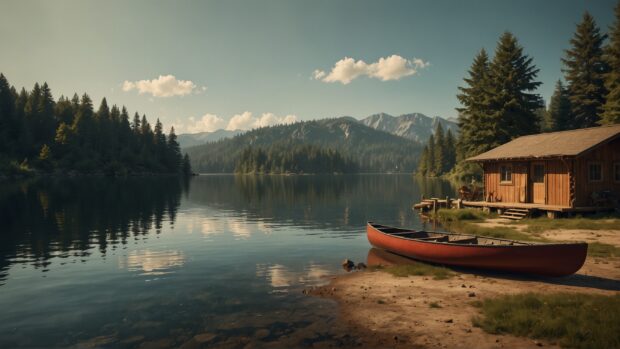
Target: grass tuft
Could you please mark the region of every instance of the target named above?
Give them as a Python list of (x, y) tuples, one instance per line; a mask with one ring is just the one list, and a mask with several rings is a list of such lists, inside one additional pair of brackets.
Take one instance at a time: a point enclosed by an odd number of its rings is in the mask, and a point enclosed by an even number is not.
[(620, 248), (613, 245), (602, 243), (596, 242), (588, 243), (588, 256), (593, 257), (620, 257)]
[(436, 218), (443, 222), (470, 221), (481, 221), (488, 218), (491, 218), (491, 214), (475, 209), (462, 209), (458, 210), (450, 209), (441, 209), (437, 211), (437, 216)]
[(391, 266), (384, 268), (384, 272), (385, 271), (397, 277), (420, 276), (433, 276), (433, 279), (439, 280), (447, 279), (455, 275), (450, 270), (444, 267), (436, 266), (419, 262), (414, 264), (398, 265)]
[(429, 302), (429, 307), (432, 308), (442, 308), (442, 307), (439, 303), (435, 302), (431, 302), (430, 304)]
[(538, 339), (557, 340), (563, 347), (588, 348), (620, 348), (620, 295), (608, 296), (584, 294), (562, 293), (545, 295), (541, 294), (528, 293), (517, 295), (509, 295), (483, 301), (481, 305), (482, 315), (473, 319), (473, 324), (492, 334), (508, 334)]
[(512, 224), (526, 224), (527, 226), (526, 230), (531, 233), (538, 234), (548, 230), (564, 229), (606, 230), (617, 230), (620, 225), (620, 219), (616, 216), (609, 216), (594, 215), (596, 216), (584, 217), (577, 217), (561, 219), (538, 218), (532, 219), (525, 219)]

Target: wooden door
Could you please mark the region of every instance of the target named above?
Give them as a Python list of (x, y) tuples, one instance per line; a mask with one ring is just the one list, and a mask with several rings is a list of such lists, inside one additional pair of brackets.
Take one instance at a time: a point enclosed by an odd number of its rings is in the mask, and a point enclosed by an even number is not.
[(544, 204), (546, 203), (546, 187), (545, 164), (541, 162), (536, 162), (531, 164), (531, 169), (530, 174), (531, 182), (532, 201), (533, 203)]

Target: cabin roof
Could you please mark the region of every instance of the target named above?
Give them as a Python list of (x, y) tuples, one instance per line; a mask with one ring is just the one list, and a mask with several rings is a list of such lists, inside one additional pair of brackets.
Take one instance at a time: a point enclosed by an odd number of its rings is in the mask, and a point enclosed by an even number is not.
[(620, 136), (620, 124), (574, 130), (544, 133), (520, 137), (486, 152), (473, 157), (468, 158), (467, 161), (481, 161), (538, 158), (567, 157), (572, 157), (577, 156), (595, 147)]

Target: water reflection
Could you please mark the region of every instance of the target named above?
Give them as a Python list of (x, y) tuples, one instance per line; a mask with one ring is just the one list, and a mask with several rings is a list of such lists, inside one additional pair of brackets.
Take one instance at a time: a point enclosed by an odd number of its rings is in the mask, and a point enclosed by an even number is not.
[(18, 184), (9, 182), (0, 183), (0, 267), (0, 282), (5, 279), (9, 265), (17, 259), (22, 263), (27, 262), (36, 268), (45, 269), (50, 263), (50, 259), (56, 256), (66, 257), (70, 254), (76, 257), (87, 257), (92, 253), (91, 248), (95, 246), (104, 257), (110, 247), (127, 244), (129, 240), (145, 237), (152, 232), (158, 235), (164, 222), (174, 223), (183, 188), (188, 188), (188, 184), (173, 178), (158, 178), (107, 179), (103, 178), (53, 179), (25, 181)]
[(289, 287), (295, 285), (307, 285), (314, 286), (324, 284), (328, 281), (326, 278), (332, 271), (326, 267), (313, 262), (304, 266), (301, 271), (295, 271), (281, 264), (256, 264), (256, 275), (257, 277), (266, 279), (275, 292), (287, 292)]
[(0, 307), (0, 348), (77, 346), (134, 348), (152, 347), (165, 342), (168, 348), (189, 345), (196, 334), (217, 333), (217, 343), (228, 343), (228, 338), (249, 336), (258, 331), (269, 330), (273, 339), (289, 336), (293, 328), (307, 326), (309, 336), (328, 329), (312, 327), (333, 315), (333, 307), (320, 300), (303, 297), (301, 287), (326, 283), (330, 274), (340, 272), (340, 263), (345, 257), (362, 262), (369, 251), (363, 228), (367, 220), (374, 220), (389, 225), (424, 228), (410, 206), (422, 195), (448, 196), (454, 188), (444, 182), (422, 182), (410, 176), (362, 175), (354, 176), (200, 176), (188, 181), (162, 177), (117, 179), (91, 178), (33, 180), (16, 183), (0, 183)]
[(126, 269), (129, 271), (141, 271), (140, 275), (151, 275), (155, 276), (160, 275), (170, 274), (174, 268), (183, 266), (185, 259), (183, 252), (177, 250), (155, 251), (147, 249), (145, 250), (136, 250), (132, 251), (124, 258), (119, 258), (119, 267), (122, 269)]

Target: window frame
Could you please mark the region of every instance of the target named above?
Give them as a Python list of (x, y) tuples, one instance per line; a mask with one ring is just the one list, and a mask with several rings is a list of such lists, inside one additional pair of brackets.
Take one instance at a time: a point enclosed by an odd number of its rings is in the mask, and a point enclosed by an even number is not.
[[(500, 182), (499, 180), (500, 185), (511, 185), (513, 184), (514, 176), (514, 168), (513, 164), (509, 163), (505, 163), (503, 164), (499, 164), (499, 176)], [(504, 167), (510, 171), (510, 179), (508, 180), (504, 180), (503, 177), (503, 169)]]
[[(542, 162), (531, 163), (531, 182), (534, 183), (541, 184), (545, 184), (546, 182), (546, 164)], [(535, 181), (537, 180), (536, 176), (536, 172), (535, 170), (536, 168), (540, 168), (542, 172), (541, 174), (540, 181)]]
[[(599, 183), (604, 181), (604, 170), (603, 163), (599, 161), (590, 161), (592, 162), (588, 162), (587, 169), (587, 178), (589, 183)], [(600, 166), (600, 179), (592, 179), (591, 176), (591, 166), (594, 166), (592, 165), (596, 165)]]

